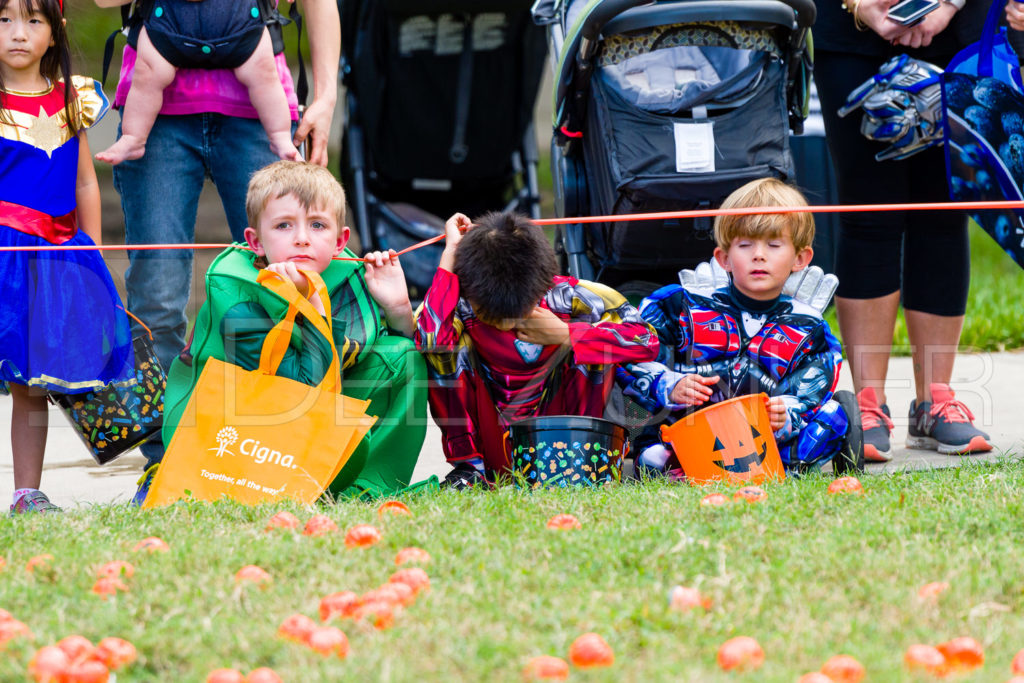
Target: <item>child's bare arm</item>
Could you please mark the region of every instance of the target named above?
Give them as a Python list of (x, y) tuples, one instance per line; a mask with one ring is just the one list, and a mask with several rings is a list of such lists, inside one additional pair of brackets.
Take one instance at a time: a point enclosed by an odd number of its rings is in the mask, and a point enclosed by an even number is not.
[(678, 405), (695, 406), (702, 405), (708, 401), (713, 393), (712, 387), (719, 381), (719, 376), (706, 377), (696, 374), (685, 374), (676, 384), (673, 388), (670, 397), (672, 404)]
[(462, 237), (472, 226), (470, 219), (465, 215), (460, 213), (456, 213), (445, 222), (445, 233), (446, 235), (445, 246), (440, 260), (439, 267), (449, 272), (454, 272), (455, 253), (459, 242), (461, 241)]
[(94, 0), (97, 6), (103, 8), (117, 7), (118, 6), (129, 4), (133, 0)]
[(397, 253), (393, 249), (386, 252), (371, 252), (364, 257), (365, 269), (365, 280), (370, 294), (384, 312), (389, 327), (403, 335), (411, 337), (415, 328), (415, 324), (406, 281)]
[(566, 346), (571, 343), (569, 328), (568, 324), (548, 309), (537, 306), (530, 313), (517, 324), (515, 330), (517, 338), (521, 341), (541, 345), (555, 345)]
[(88, 144), (86, 133), (84, 131), (79, 134), (79, 157), (76, 188), (77, 217), (80, 228), (98, 245), (102, 244), (101, 209), (100, 191)]

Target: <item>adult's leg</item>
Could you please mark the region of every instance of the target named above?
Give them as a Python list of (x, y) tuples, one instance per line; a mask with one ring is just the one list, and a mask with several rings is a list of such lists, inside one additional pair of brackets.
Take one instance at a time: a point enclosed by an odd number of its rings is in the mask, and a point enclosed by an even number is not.
[[(126, 229), (126, 243), (130, 245), (161, 243), (189, 244), (193, 242), (198, 202), (205, 175), (202, 157), (202, 115), (188, 116), (159, 116), (151, 131), (148, 143), (150, 153), (139, 159), (126, 161), (113, 169), (114, 186), (120, 194)], [(187, 325), (186, 308), (191, 286), (193, 259), (192, 249), (129, 252), (130, 265), (126, 273), (127, 307), (152, 330), (155, 354), (165, 370), (184, 347)], [(163, 443), (155, 438), (141, 447), (150, 465), (162, 459)], [(133, 334), (141, 334), (143, 329), (133, 322)]]
[(12, 398), (11, 441), (13, 458), (14, 489), (39, 489), (41, 480), (48, 426), (48, 408), (45, 393), (38, 389), (9, 383)]
[(261, 168), (279, 159), (271, 150), (266, 132), (258, 120), (214, 114), (207, 114), (204, 119), (204, 138), (207, 142), (203, 150), (206, 167), (217, 188), (228, 221), (233, 241), (244, 242), (244, 231), (248, 224), (245, 208), (245, 201), (248, 183), (254, 173)]
[(163, 57), (149, 39), (147, 32), (144, 27), (140, 32), (138, 42), (138, 55), (130, 89), (122, 111), (121, 137), (111, 146), (95, 155), (97, 160), (115, 165), (130, 159), (138, 159), (144, 155), (149, 134), (163, 105), (163, 91), (175, 78), (176, 68)]
[(234, 70), (234, 74), (247, 89), (251, 101), (268, 136), (272, 152), (280, 158), (285, 160), (302, 161), (301, 156), (292, 141), (290, 109), (282, 86), (279, 79), (269, 32), (264, 28), (263, 35), (256, 48), (245, 63)]
[[(410, 340), (400, 337), (381, 337), (361, 354), (356, 365), (345, 372), (342, 383), (344, 395), (371, 401), (367, 413), (378, 417), (377, 421), (352, 455), (351, 462), (364, 462), (348, 492), (367, 493), (373, 496), (386, 495), (409, 485), (426, 434), (426, 365)], [(332, 484), (331, 491), (340, 494), (346, 479), (352, 480), (343, 469), (338, 485)]]

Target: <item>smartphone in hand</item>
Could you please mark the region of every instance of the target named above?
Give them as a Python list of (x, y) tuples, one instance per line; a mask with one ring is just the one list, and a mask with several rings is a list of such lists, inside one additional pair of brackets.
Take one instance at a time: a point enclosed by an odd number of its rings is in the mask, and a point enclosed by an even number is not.
[(912, 26), (918, 23), (929, 13), (938, 8), (940, 4), (939, 0), (903, 0), (889, 9), (887, 15), (889, 19), (905, 26)]

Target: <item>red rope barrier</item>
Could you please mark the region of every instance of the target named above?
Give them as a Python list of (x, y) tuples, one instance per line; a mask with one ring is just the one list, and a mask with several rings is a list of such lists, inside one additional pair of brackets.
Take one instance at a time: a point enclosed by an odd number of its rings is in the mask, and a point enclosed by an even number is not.
[[(765, 207), (757, 207), (726, 209), (704, 209), (667, 212), (537, 219), (532, 222), (538, 225), (556, 225), (635, 221), (766, 214), (866, 212), (938, 210), (970, 211), (1000, 209), (1015, 209), (1024, 210), (1024, 201), (993, 201), (836, 205)], [(233, 245), (205, 243), (201, 244), (94, 245), (52, 245), (31, 247), (25, 246), (12, 246), (0, 247), (1, 252), (73, 250), (121, 250), (128, 251), (194, 249), (224, 249)], [(399, 256), (414, 250), (444, 240), (443, 233), (396, 252)], [(365, 258), (335, 257), (334, 260), (363, 261)]]

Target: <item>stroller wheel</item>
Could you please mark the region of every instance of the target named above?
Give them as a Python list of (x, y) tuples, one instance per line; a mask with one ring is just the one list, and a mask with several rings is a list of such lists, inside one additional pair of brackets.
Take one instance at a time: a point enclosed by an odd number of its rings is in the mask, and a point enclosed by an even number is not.
[(864, 456), (863, 433), (859, 408), (855, 396), (852, 392), (843, 390), (835, 393), (833, 397), (840, 405), (847, 416), (849, 423), (848, 430), (839, 453), (833, 459), (833, 469), (836, 475), (841, 475), (851, 472), (864, 472)]

